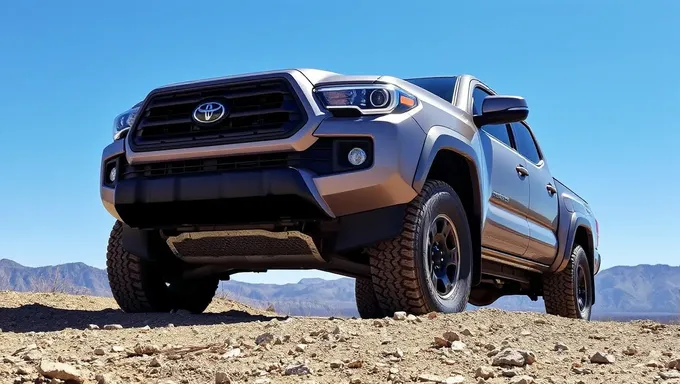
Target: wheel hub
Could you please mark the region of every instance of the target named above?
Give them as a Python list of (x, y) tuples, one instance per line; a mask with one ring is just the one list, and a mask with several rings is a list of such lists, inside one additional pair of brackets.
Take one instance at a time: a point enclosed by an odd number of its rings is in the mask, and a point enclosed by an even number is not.
[(578, 283), (577, 290), (577, 300), (579, 311), (582, 312), (586, 309), (589, 298), (588, 297), (587, 281), (586, 280), (587, 277), (583, 267), (579, 266), (577, 269), (577, 279)]
[(432, 222), (428, 229), (428, 237), (427, 248), (428, 264), (430, 275), (430, 282), (442, 299), (452, 294), (458, 279), (459, 269), (458, 237), (454, 226), (450, 218), (445, 215), (438, 215)]

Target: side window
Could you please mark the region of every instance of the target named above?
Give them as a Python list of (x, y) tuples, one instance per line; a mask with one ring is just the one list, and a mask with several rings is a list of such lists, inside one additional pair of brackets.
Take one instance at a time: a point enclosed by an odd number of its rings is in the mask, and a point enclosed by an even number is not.
[(484, 99), (488, 96), (490, 96), (490, 94), (481, 88), (477, 87), (473, 90), (473, 115), (480, 115), (482, 111), (482, 104)]
[(511, 124), (518, 152), (528, 159), (534, 163), (539, 163), (541, 159), (534, 139), (530, 131), (524, 124), (520, 123), (513, 123)]
[[(508, 131), (508, 127), (504, 124), (498, 125), (487, 125), (481, 128), (486, 132), (507, 145), (508, 147), (512, 147), (510, 136)], [(473, 90), (473, 114), (477, 115), (481, 114), (481, 109), (484, 98), (491, 95), (484, 90), (478, 87)]]

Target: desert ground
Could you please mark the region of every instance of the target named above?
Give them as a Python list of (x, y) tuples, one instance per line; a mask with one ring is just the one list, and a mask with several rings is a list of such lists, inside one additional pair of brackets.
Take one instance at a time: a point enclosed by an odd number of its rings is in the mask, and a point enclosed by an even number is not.
[(183, 312), (163, 314), (124, 314), (112, 299), (59, 294), (0, 292), (0, 383), (156, 383), (160, 384), (201, 383), (353, 383), (613, 383), (680, 383), (680, 326), (637, 321), (628, 323), (575, 321), (536, 313), (514, 313), (491, 309), (454, 314), (431, 314), (420, 317), (398, 312), (394, 317), (375, 320), (285, 317), (217, 298), (204, 315), (193, 315)]

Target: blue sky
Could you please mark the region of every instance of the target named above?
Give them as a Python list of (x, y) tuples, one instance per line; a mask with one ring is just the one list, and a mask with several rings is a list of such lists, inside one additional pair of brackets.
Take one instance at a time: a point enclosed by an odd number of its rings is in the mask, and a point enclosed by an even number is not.
[[(554, 174), (590, 202), (600, 222), (603, 267), (649, 263), (679, 264), (680, 256), (676, 242), (680, 209), (676, 193), (680, 188), (680, 128), (676, 115), (680, 101), (680, 28), (677, 23), (680, 1), (651, 1), (549, 2), (359, 1), (325, 2), (302, 1), (127, 1), (44, 1), (0, 3), (0, 153), (5, 162), (0, 169), (0, 255), (31, 266), (77, 261), (104, 267), (106, 242), (113, 220), (102, 207), (97, 190), (101, 149), (111, 141), (112, 117), (143, 98), (154, 87), (173, 82), (287, 67), (312, 67), (350, 74), (384, 74), (402, 77), (472, 73), (500, 92), (525, 96), (531, 108), (529, 119)], [(272, 272), (255, 276), (242, 275), (241, 280), (284, 282), (319, 273)]]

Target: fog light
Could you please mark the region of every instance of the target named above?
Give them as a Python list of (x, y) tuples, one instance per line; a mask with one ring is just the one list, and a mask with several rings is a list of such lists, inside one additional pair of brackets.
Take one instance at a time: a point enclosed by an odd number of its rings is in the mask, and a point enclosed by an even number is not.
[(110, 182), (115, 182), (117, 175), (117, 168), (115, 167), (113, 168), (112, 168), (109, 174), (109, 178)]
[(361, 165), (362, 164), (366, 161), (367, 157), (366, 153), (363, 149), (355, 147), (356, 148), (351, 149), (348, 154), (348, 160), (352, 165), (357, 166)]

